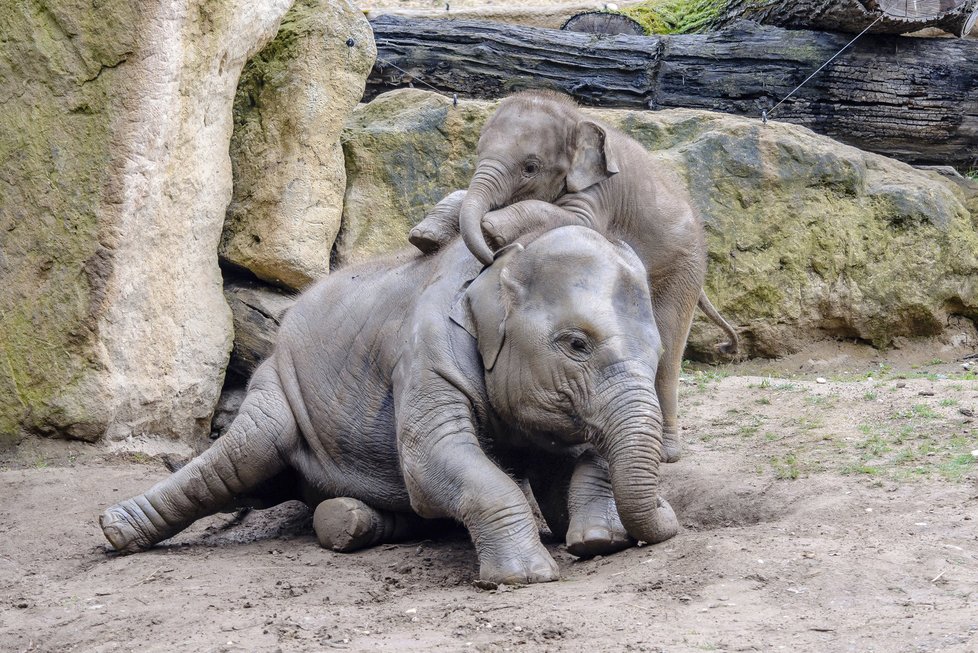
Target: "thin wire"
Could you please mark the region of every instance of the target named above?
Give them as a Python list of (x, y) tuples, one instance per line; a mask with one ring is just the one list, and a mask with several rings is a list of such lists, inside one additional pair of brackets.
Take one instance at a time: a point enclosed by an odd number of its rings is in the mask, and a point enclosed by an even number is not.
[[(887, 11), (880, 2), (880, 16), (858, 34), (835, 54), (810, 75), (770, 109), (762, 110), (762, 119), (765, 124), (769, 116), (782, 104), (820, 72), (874, 26), (883, 19), (887, 17)], [(945, 12), (940, 12), (931, 16), (919, 17), (924, 19), (933, 18)], [(899, 0), (894, 0), (890, 8), (891, 9), (899, 4)], [(905, 14), (909, 13), (905, 9)]]
[(770, 109), (762, 112), (762, 116), (766, 123), (766, 119), (783, 103), (834, 60), (877, 23), (886, 16), (881, 12), (880, 16), (855, 37), (834, 55), (823, 64)]

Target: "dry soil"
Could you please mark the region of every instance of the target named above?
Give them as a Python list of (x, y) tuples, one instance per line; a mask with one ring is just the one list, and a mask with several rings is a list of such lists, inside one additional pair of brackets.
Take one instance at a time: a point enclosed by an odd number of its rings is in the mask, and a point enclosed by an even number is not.
[(681, 404), (686, 447), (684, 460), (664, 468), (664, 491), (684, 526), (674, 540), (592, 560), (576, 560), (556, 541), (547, 545), (561, 566), (561, 582), (488, 591), (475, 586), (477, 559), (464, 533), (344, 555), (319, 548), (311, 531), (309, 513), (301, 504), (205, 519), (173, 540), (146, 553), (122, 557), (109, 552), (95, 520), (105, 505), (141, 491), (168, 473), (161, 460), (35, 440), (26, 442), (3, 463), (0, 479), (0, 651), (430, 651), (978, 651), (978, 451), (978, 380), (959, 360), (908, 362), (856, 347), (829, 344), (810, 358), (691, 369), (682, 377)]

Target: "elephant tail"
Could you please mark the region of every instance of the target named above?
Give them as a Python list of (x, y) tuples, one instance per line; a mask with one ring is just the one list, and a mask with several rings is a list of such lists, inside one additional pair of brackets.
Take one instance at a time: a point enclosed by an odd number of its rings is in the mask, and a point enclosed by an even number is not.
[(698, 306), (706, 316), (726, 333), (729, 339), (728, 342), (718, 345), (717, 349), (720, 353), (730, 356), (737, 354), (739, 349), (739, 337), (734, 329), (715, 308), (707, 296), (704, 290), (701, 290), (698, 300)]

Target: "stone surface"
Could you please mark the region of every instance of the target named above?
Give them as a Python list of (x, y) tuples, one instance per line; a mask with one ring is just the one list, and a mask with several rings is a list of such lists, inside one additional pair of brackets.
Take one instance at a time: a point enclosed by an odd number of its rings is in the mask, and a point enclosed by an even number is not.
[(251, 281), (233, 281), (225, 284), (225, 296), (232, 312), (234, 327), (234, 342), (228, 372), (245, 381), (249, 379), (259, 364), (271, 354), (279, 327), (286, 312), (294, 303), (297, 296), (282, 291), (274, 287)]
[(473, 171), (475, 149), (482, 124), (494, 103), (464, 100), (455, 108), (451, 99), (437, 94), (406, 89), (388, 93), (368, 104), (360, 105), (347, 123), (343, 136), (348, 181), (344, 202), (343, 225), (336, 244), (336, 263), (343, 264), (362, 261), (374, 255), (408, 246), (407, 233), (440, 199), (453, 190), (467, 187)]
[[(950, 322), (978, 319), (978, 203), (967, 189), (933, 171), (920, 171), (897, 161), (851, 148), (798, 126), (691, 110), (647, 111), (585, 110), (631, 134), (688, 181), (706, 225), (710, 262), (706, 289), (714, 304), (739, 330), (748, 355), (777, 356), (797, 351), (804, 343), (827, 338), (855, 339), (886, 347), (901, 337), (940, 335)], [(454, 108), (450, 99), (410, 88), (386, 94), (353, 113), (344, 137), (349, 179), (344, 219), (348, 240), (341, 235), (341, 260), (348, 261), (401, 246), (411, 225), (448, 190), (468, 185), (479, 130), (495, 104), (464, 101)], [(709, 356), (721, 335), (700, 315), (689, 338), (692, 355)]]
[(218, 396), (231, 343), (231, 315), (224, 301), (216, 251), (232, 183), (228, 153), (232, 102), (241, 67), (274, 33), (291, 0), (236, 1), (178, 0), (140, 5), (120, 0), (92, 3), (66, 1), (5, 4), (0, 11), (0, 106), (0, 235), (0, 441), (10, 441), (27, 431), (93, 440), (105, 434), (116, 439), (145, 433), (194, 440), (206, 436), (211, 412)]
[(363, 15), (350, 0), (299, 0), (284, 17), (278, 36), (244, 67), (234, 106), (235, 127), (230, 149), (235, 178), (233, 200), (228, 208), (220, 253), (222, 257), (253, 272), (258, 278), (296, 290), (328, 272), (331, 249), (339, 228), (346, 182), (342, 150), (339, 141), (344, 122), (362, 96), (365, 82), (376, 55), (371, 29)]

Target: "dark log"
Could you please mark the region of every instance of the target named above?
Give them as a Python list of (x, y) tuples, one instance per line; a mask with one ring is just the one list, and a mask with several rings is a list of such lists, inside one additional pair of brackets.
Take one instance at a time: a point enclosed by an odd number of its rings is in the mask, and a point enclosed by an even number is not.
[[(622, 35), (608, 37), (470, 21), (422, 21), (383, 16), (372, 22), (379, 55), (368, 82), (366, 100), (383, 91), (412, 84), (463, 97), (497, 98), (528, 88), (548, 88), (566, 92), (584, 105), (626, 108), (698, 108), (756, 117), (776, 104), (852, 39), (849, 35), (780, 29), (743, 22), (720, 33), (646, 37)], [(922, 164), (973, 165), (978, 149), (978, 40), (929, 39), (884, 35), (865, 35), (773, 112), (771, 118), (801, 125), (863, 149)]]
[(942, 29), (957, 36), (964, 36), (970, 32), (978, 15), (978, 0), (763, 0), (728, 0), (727, 9), (710, 27), (717, 29), (727, 26), (736, 21), (747, 19), (763, 24), (795, 29), (823, 30), (856, 33), (868, 28), (869, 33), (904, 34), (930, 27)]
[(232, 312), (234, 331), (234, 343), (228, 371), (244, 379), (248, 379), (260, 363), (271, 353), (280, 323), (285, 313), (295, 301), (295, 296), (267, 285), (250, 281), (233, 281), (225, 284), (224, 293)]
[(644, 35), (645, 31), (640, 23), (622, 14), (598, 11), (588, 11), (574, 15), (563, 24), (561, 29), (580, 33), (613, 35), (618, 34)]

